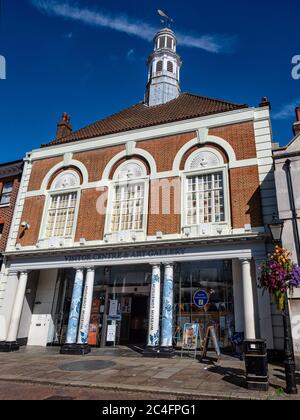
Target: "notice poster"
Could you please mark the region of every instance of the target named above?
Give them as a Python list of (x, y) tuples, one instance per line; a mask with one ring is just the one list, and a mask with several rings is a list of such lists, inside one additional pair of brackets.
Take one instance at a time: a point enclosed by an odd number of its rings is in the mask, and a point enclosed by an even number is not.
[(183, 341), (182, 348), (185, 350), (196, 350), (198, 346), (199, 330), (199, 324), (195, 323), (194, 324), (188, 323), (187, 322), (184, 326), (183, 335)]
[(116, 318), (118, 315), (118, 300), (110, 300), (109, 311), (109, 317), (112, 318)]
[(114, 320), (111, 325), (108, 325), (107, 330), (107, 337), (106, 341), (109, 342), (115, 342), (116, 340), (116, 323)]

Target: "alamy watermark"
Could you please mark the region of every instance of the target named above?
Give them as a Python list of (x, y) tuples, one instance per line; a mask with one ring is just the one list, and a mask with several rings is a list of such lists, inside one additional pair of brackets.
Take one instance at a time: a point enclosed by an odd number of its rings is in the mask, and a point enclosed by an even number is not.
[(6, 78), (6, 60), (4, 56), (0, 55), (0, 80), (5, 80)]
[(300, 55), (295, 55), (292, 59), (292, 63), (294, 66), (292, 70), (292, 78), (295, 80), (300, 80)]

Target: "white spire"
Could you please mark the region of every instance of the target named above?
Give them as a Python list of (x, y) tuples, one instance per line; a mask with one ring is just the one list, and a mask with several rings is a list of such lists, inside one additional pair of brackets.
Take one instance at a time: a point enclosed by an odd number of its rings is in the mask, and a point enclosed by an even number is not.
[(150, 56), (148, 60), (148, 66), (149, 70), (148, 77), (148, 82), (145, 102), (150, 106), (154, 106), (163, 104), (177, 98), (180, 94), (180, 87), (179, 83), (180, 79), (180, 71), (182, 64), (180, 56), (176, 53), (177, 45), (176, 34), (169, 28), (164, 28), (155, 35), (154, 42), (154, 51)]

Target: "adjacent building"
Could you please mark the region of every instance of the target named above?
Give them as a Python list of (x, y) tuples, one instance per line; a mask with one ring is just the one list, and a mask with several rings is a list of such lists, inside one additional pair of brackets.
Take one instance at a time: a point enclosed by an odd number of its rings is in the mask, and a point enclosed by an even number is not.
[(90, 346), (133, 345), (144, 349), (146, 355), (171, 355), (174, 349), (183, 346), (183, 333), (188, 323), (198, 323), (202, 338), (208, 326), (215, 326), (221, 347), (230, 349), (234, 332), (243, 333), (246, 339), (266, 338), (269, 351), (282, 344), (274, 339), (272, 306), (268, 294), (257, 289), (258, 267), (266, 255), (269, 237), (266, 227), (277, 210), (270, 119), (270, 105), (265, 97), (257, 108), (182, 92), (180, 86), (181, 59), (178, 54), (176, 34), (168, 27), (157, 33), (154, 40), (154, 50), (148, 60), (148, 82), (145, 100), (129, 108), (74, 132), (68, 114), (63, 114), (54, 140), (27, 154), (18, 202), (6, 252), (6, 262), (1, 285), (4, 303), (0, 310), (1, 327), (0, 332), (1, 349), (5, 351), (16, 350), (20, 344), (41, 346), (60, 345), (62, 353), (87, 353)]
[[(282, 238), (284, 247), (292, 252), (292, 257), (295, 263), (300, 264), (300, 246), (299, 241), (300, 221), (299, 217), (300, 205), (300, 186), (299, 182), (300, 176), (300, 108), (296, 108), (296, 121), (293, 127), (294, 139), (285, 147), (274, 150), (275, 169), (279, 216), (284, 223), (283, 236)], [(294, 350), (298, 365), (300, 365), (300, 290), (296, 288), (290, 300), (291, 321), (292, 326), (294, 345)]]
[(19, 189), (20, 182), (22, 174), (23, 161), (16, 161), (12, 162), (0, 164), (0, 271), (3, 263), (3, 253), (5, 250), (7, 242), (15, 206)]

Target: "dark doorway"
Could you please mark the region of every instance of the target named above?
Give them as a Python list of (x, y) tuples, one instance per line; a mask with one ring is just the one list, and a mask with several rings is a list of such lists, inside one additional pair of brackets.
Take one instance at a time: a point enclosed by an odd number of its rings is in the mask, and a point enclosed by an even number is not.
[(141, 345), (145, 346), (147, 341), (148, 321), (148, 296), (134, 296), (132, 299), (131, 322), (130, 329), (130, 344)]

